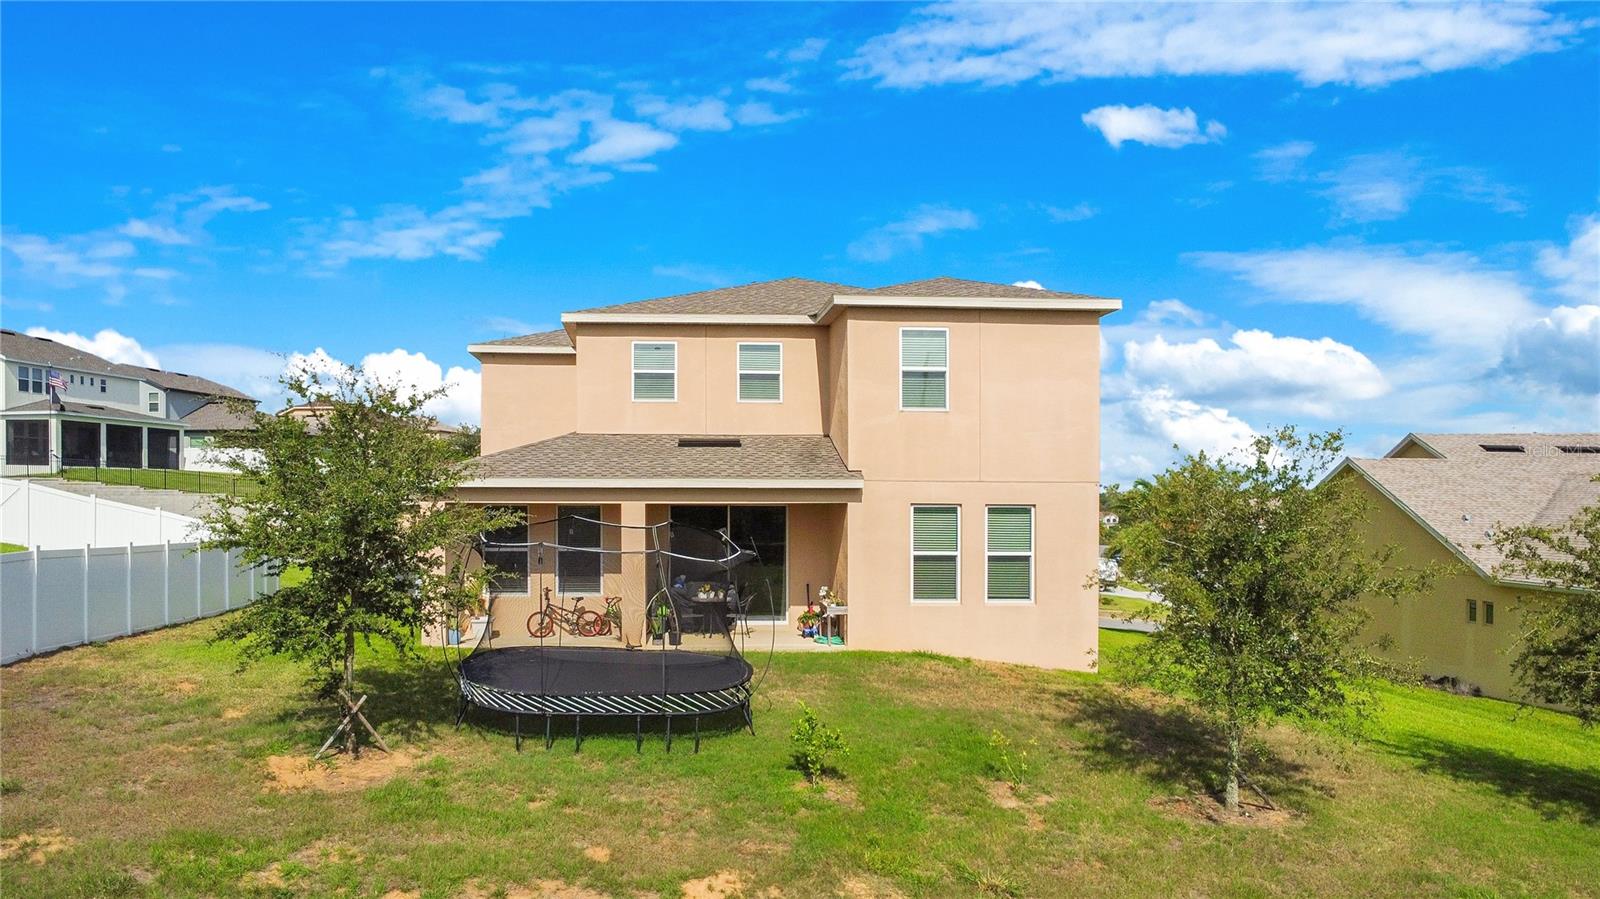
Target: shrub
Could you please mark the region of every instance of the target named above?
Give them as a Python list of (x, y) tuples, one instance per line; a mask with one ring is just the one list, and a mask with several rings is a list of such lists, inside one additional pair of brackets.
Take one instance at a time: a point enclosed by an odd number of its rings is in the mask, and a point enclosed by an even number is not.
[(848, 754), (848, 748), (842, 735), (836, 730), (822, 723), (813, 711), (803, 701), (800, 705), (800, 715), (791, 734), (794, 766), (806, 776), (808, 782), (815, 783), (823, 775), (829, 755), (843, 756)]

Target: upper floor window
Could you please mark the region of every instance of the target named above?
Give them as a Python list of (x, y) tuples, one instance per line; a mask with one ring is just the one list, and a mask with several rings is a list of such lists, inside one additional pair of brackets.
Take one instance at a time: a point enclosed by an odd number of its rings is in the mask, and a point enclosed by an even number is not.
[(18, 373), (18, 392), (41, 394), (45, 392), (45, 371), (41, 368), (19, 365), (17, 369)]
[(990, 506), (987, 510), (986, 535), (986, 599), (991, 602), (1031, 602), (1033, 598), (1033, 508), (1029, 506)]
[(737, 348), (737, 379), (738, 401), (743, 402), (782, 402), (782, 345), (778, 343), (738, 343)]
[(948, 411), (948, 328), (901, 328), (900, 335), (901, 374), (901, 409), (919, 411)]
[(99, 382), (99, 390), (102, 394), (107, 392), (107, 379), (101, 378)]
[(153, 412), (160, 412), (160, 394), (157, 392), (150, 392), (148, 395), (148, 411)]
[(677, 344), (673, 342), (647, 342), (637, 341), (632, 343), (632, 395), (634, 401), (671, 402), (676, 400), (676, 354)]

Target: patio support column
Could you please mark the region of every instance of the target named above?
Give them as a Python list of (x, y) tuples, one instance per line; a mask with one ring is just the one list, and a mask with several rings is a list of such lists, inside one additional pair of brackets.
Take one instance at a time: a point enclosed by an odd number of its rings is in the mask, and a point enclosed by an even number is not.
[(630, 647), (643, 646), (648, 583), (647, 569), (652, 560), (641, 551), (651, 548), (650, 532), (640, 527), (646, 524), (646, 505), (641, 502), (622, 502), (620, 506), (621, 544), (622, 603), (621, 610), (623, 643)]

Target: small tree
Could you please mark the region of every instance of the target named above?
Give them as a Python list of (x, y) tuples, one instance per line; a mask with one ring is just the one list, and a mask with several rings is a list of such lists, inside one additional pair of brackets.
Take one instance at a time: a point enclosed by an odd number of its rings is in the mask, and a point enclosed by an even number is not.
[(1224, 804), (1237, 810), (1244, 737), (1250, 727), (1281, 717), (1328, 720), (1361, 716), (1369, 696), (1363, 686), (1372, 664), (1356, 640), (1365, 618), (1357, 602), (1362, 595), (1397, 597), (1419, 586), (1419, 576), (1387, 567), (1392, 550), (1369, 551), (1357, 533), (1366, 505), (1352, 482), (1344, 478), (1318, 479), (1342, 452), (1340, 432), (1297, 436), (1292, 427), (1255, 439), (1247, 452), (1234, 458), (1193, 454), (1124, 497), (1126, 514), (1115, 540), (1125, 571), (1162, 592), (1170, 607), (1161, 627), (1137, 651), (1135, 669), (1159, 685), (1190, 696), (1219, 726), (1225, 742)]
[[(387, 383), (347, 367), (328, 374), (308, 370), (288, 373), (281, 380), (294, 401), (328, 404), (312, 421), (255, 412), (253, 428), (228, 434), (223, 445), (246, 452), (233, 453), (235, 468), (260, 487), (246, 495), (221, 496), (205, 519), (211, 534), (205, 546), (239, 551), (244, 562), (278, 573), (290, 565), (305, 569), (305, 579), (255, 601), (222, 626), (217, 638), (238, 641), (246, 660), (281, 654), (309, 665), (320, 695), (354, 696), (356, 640), (384, 640), (403, 652), (416, 652), (418, 627), (456, 615), (480, 596), (482, 572), (470, 573), (460, 550), (477, 533), (506, 523), (478, 508), (452, 503), (452, 492), (468, 474), (455, 447), (431, 435), (422, 407), (439, 392), (417, 392), (404, 385)], [(354, 756), (358, 748), (353, 727), (346, 734), (344, 748)]]
[(1533, 699), (1567, 707), (1588, 727), (1600, 720), (1600, 504), (1591, 504), (1581, 509), (1559, 527), (1523, 526), (1497, 531), (1493, 541), (1505, 558), (1495, 571), (1498, 576), (1548, 584), (1553, 590), (1521, 605), (1522, 634), (1512, 666), (1524, 694)]

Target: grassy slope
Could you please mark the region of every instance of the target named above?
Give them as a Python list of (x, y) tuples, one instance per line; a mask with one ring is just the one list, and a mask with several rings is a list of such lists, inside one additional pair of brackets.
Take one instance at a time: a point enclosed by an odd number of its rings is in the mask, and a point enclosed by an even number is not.
[[(1368, 743), (1283, 728), (1266, 735), (1257, 781), (1302, 816), (1282, 828), (1226, 827), (1170, 816), (1150, 801), (1203, 788), (1214, 757), (1199, 727), (1174, 704), (1098, 676), (989, 665), (915, 654), (833, 653), (778, 655), (756, 706), (758, 736), (723, 729), (695, 757), (683, 741), (666, 755), (658, 731), (636, 755), (630, 731), (593, 737), (574, 756), (570, 736), (548, 754), (535, 742), (520, 756), (497, 721), (452, 732), (451, 675), (438, 661), (407, 665), (375, 652), (363, 664), (373, 717), (399, 750), (422, 754), (418, 766), (377, 787), (339, 794), (264, 794), (263, 764), (269, 754), (309, 752), (325, 733), (327, 712), (298, 693), (298, 673), (275, 661), (236, 672), (231, 648), (206, 644), (210, 621), (24, 663), (5, 670), (1, 748), (9, 794), (0, 810), (0, 839), (56, 827), (78, 843), (43, 866), (8, 861), (0, 870), (4, 896), (279, 894), (377, 896), (394, 887), (449, 897), (472, 877), (492, 887), (556, 879), (623, 896), (639, 889), (676, 897), (684, 881), (733, 868), (751, 890), (779, 884), (788, 896), (827, 896), (848, 881), (872, 894), (1015, 895), (1592, 895), (1600, 841), (1600, 738), (1563, 716), (1538, 711), (1514, 720), (1510, 705), (1400, 687), (1384, 689), (1384, 711)], [(822, 792), (802, 787), (787, 765), (787, 730), (802, 697), (851, 740), (841, 779)], [(1031, 811), (996, 807), (986, 793), (994, 728), (1033, 749), (1031, 788), (1055, 799)], [(1105, 632), (1107, 667), (1135, 635)], [(263, 887), (253, 874), (279, 862), (283, 886)], [(594, 844), (611, 849), (610, 862), (592, 862), (579, 851)]]
[(1101, 594), (1099, 609), (1102, 617), (1115, 617), (1127, 619), (1137, 618), (1161, 621), (1165, 616), (1167, 607), (1164, 603), (1124, 596), (1105, 594)]
[(5, 542), (0, 542), (0, 553), (7, 553), (12, 552), (27, 551), (28, 547), (22, 545)]

